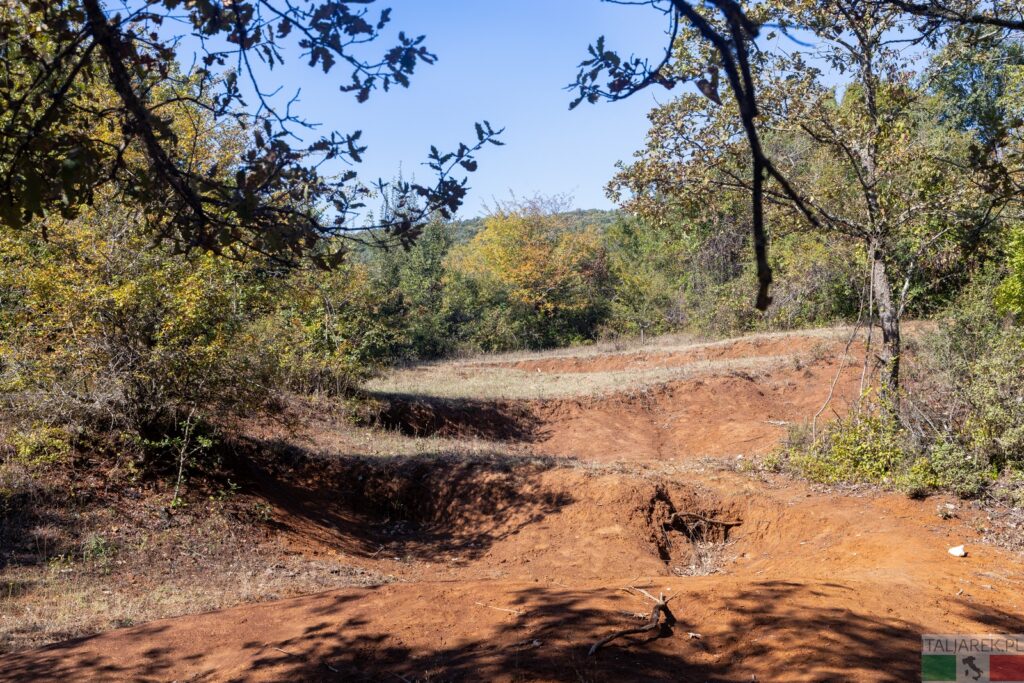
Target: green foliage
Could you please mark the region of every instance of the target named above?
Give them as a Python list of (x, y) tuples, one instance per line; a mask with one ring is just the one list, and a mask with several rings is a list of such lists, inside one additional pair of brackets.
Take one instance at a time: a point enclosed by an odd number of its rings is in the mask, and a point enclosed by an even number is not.
[(611, 225), (604, 234), (613, 286), (607, 317), (603, 324), (605, 333), (639, 336), (665, 333), (677, 329), (682, 323), (680, 306), (682, 289), (686, 280), (685, 264), (690, 245), (681, 223), (662, 225), (646, 223), (636, 218), (624, 217)]
[(242, 404), (261, 395), (263, 359), (244, 351), (252, 341), (246, 332), (247, 320), (265, 294), (251, 284), (252, 274), (241, 267), (210, 255), (173, 255), (153, 247), (139, 230), (136, 212), (107, 201), (71, 220), (48, 220), (46, 241), (29, 232), (0, 235), (0, 332), (0, 389), (31, 411), (50, 414), (54, 420), (100, 419), (145, 435), (169, 420), (174, 412), (191, 405)]
[[(813, 480), (880, 482), (920, 493), (940, 487), (971, 496), (1024, 462), (1024, 335), (1011, 318), (1024, 315), (1024, 226), (1017, 208), (1006, 203), (1020, 188), (1021, 112), (1024, 110), (1021, 46), (1001, 35), (955, 30), (920, 78), (895, 43), (878, 51), (880, 37), (899, 30), (904, 19), (894, 12), (850, 12), (847, 0), (768, 1), (755, 10), (783, 25), (800, 25), (816, 35), (806, 55), (754, 51), (750, 56), (764, 147), (802, 200), (800, 209), (775, 178), (765, 185), (767, 223), (771, 226), (772, 306), (762, 315), (751, 306), (755, 290), (748, 151), (736, 101), (725, 93), (689, 92), (653, 110), (646, 148), (620, 170), (609, 189), (629, 212), (565, 211), (555, 202), (535, 200), (498, 208), (490, 217), (453, 223), (449, 219), (466, 192), (454, 170), (473, 171), (473, 154), (496, 137), (488, 124), (477, 126), (476, 144), (453, 153), (430, 152), (430, 170), (439, 177), (436, 188), (399, 181), (377, 188), (386, 208), (371, 230), (359, 226), (354, 241), (376, 242), (391, 248), (351, 248), (351, 219), (371, 193), (350, 172), (329, 180), (316, 170), (325, 158), (359, 161), (358, 134), (327, 137), (307, 151), (294, 148), (272, 108), (247, 113), (233, 75), (209, 72), (217, 57), (188, 74), (175, 67), (178, 44), (140, 35), (138, 26), (178, 11), (186, 29), (211, 38), (242, 30), (255, 19), (247, 13), (226, 21), (220, 2), (171, 0), (145, 8), (138, 22), (115, 24), (96, 0), (12, 4), (0, 9), (0, 124), (10, 134), (0, 143), (0, 393), (17, 414), (12, 450), (21, 464), (56, 462), (70, 454), (82, 426), (117, 435), (158, 461), (210, 450), (199, 437), (182, 436), (181, 415), (209, 424), (231, 413), (252, 411), (280, 391), (347, 395), (379, 365), (463, 353), (584, 344), (602, 335), (650, 335), (681, 330), (706, 334), (797, 328), (861, 317), (867, 290), (889, 319), (933, 313), (953, 300), (938, 333), (924, 348), (919, 416), (874, 402), (805, 441), (790, 459)], [(313, 3), (330, 10), (308, 26), (310, 15), (290, 7), (238, 47), (280, 59), (272, 27), (313, 31), (312, 64), (328, 70), (342, 60), (358, 71), (346, 87), (363, 100), (377, 86), (406, 85), (415, 65), (434, 59), (417, 38), (399, 37), (399, 48), (364, 63), (354, 52), (389, 23), (363, 20), (356, 2)], [(693, 27), (682, 29), (673, 53), (674, 73), (647, 74), (663, 84), (705, 73), (714, 54)], [(963, 286), (984, 264), (1005, 256), (1005, 270), (980, 278), (957, 299)], [(849, 75), (841, 89), (819, 69), (820, 64)], [(335, 42), (338, 31), (358, 40)]]
[(995, 480), (997, 473), (995, 469), (953, 441), (938, 440), (929, 444), (919, 445), (909, 430), (890, 408), (880, 400), (867, 397), (867, 401), (850, 414), (825, 426), (821, 434), (813, 439), (805, 427), (791, 434), (786, 453), (788, 465), (810, 480), (825, 483), (870, 483), (900, 490), (913, 497), (923, 496), (938, 490), (949, 491), (966, 498), (979, 496)]
[(1008, 274), (998, 288), (995, 297), (995, 302), (1000, 310), (1020, 317), (1024, 316), (1024, 223), (1016, 223), (1008, 231), (1006, 242), (1007, 266)]
[(620, 220), (607, 231), (604, 238), (614, 283), (607, 318), (602, 327), (604, 334), (654, 334), (683, 330), (702, 334), (725, 335), (754, 330), (789, 329), (827, 324), (856, 317), (859, 300), (858, 275), (863, 269), (863, 255), (848, 244), (803, 233), (784, 234), (774, 242), (771, 257), (777, 281), (773, 303), (764, 316), (752, 308), (749, 294), (756, 289), (756, 268), (749, 257), (750, 241), (746, 226), (726, 213), (708, 223), (695, 216), (680, 215), (657, 221), (629, 218)]
[[(109, 448), (128, 449), (140, 456), (135, 464), (177, 464), (182, 415), (193, 415), (199, 424), (216, 424), (229, 414), (250, 412), (283, 391), (346, 395), (380, 365), (400, 359), (431, 358), (468, 349), (508, 349), (569, 343), (593, 338), (603, 318), (609, 284), (605, 249), (596, 228), (556, 215), (511, 212), (494, 217), (470, 240), (459, 242), (451, 225), (439, 221), (429, 226), (418, 243), (404, 250), (369, 250), (330, 271), (313, 268), (286, 269), (253, 255), (234, 262), (201, 252), (179, 253), (151, 243), (136, 210), (105, 197), (73, 219), (48, 218), (45, 240), (35, 231), (0, 234), (0, 391), (17, 426), (15, 449), (20, 459), (38, 461), (65, 456), (72, 444), (56, 438), (65, 433), (106, 435)], [(200, 448), (188, 459), (186, 470), (209, 457), (210, 448)]]
[(451, 288), (446, 286), (446, 260), (451, 250), (460, 240), (467, 241), (476, 233), (463, 224), (456, 224), (434, 221), (426, 227), (414, 245), (404, 250), (375, 251), (366, 255), (371, 281), (369, 285), (380, 304), (379, 316), (386, 319), (394, 334), (392, 356), (405, 359), (426, 359), (440, 357), (457, 351), (462, 335), (458, 323), (460, 317), (457, 308), (453, 308)]
[[(832, 240), (820, 235), (801, 233), (783, 235), (773, 243), (772, 257), (773, 269), (778, 275), (778, 282), (773, 291), (773, 303), (766, 313), (764, 326), (773, 329), (794, 329), (817, 326), (856, 319), (859, 313), (866, 267), (864, 251), (845, 240)], [(753, 277), (753, 267), (748, 258), (747, 272)]]
[[(900, 319), (906, 315), (931, 314), (952, 298), (974, 270), (990, 258), (1001, 228), (1016, 209), (1004, 211), (1019, 188), (1020, 169), (1001, 163), (1019, 143), (1020, 121), (1007, 116), (996, 146), (980, 145), (973, 118), (951, 116), (941, 79), (972, 91), (984, 85), (974, 66), (1009, 83), (1013, 66), (994, 52), (979, 58), (960, 74), (946, 74), (939, 68), (934, 82), (913, 73), (915, 59), (906, 46), (880, 38), (904, 30), (906, 18), (896, 11), (863, 12), (850, 0), (778, 2), (771, 0), (752, 11), (769, 13), (769, 23), (808, 30), (814, 38), (790, 51), (761, 50), (750, 55), (748, 77), (757, 91), (757, 132), (777, 174), (765, 173), (764, 186), (750, 174), (749, 132), (740, 121), (750, 105), (739, 92), (710, 93), (707, 79), (699, 92), (688, 91), (652, 110), (646, 143), (630, 164), (621, 166), (610, 186), (613, 197), (651, 226), (681, 225), (691, 244), (689, 269), (679, 280), (684, 312), (702, 332), (800, 326), (876, 313), (886, 332), (879, 356), (881, 379), (896, 393), (900, 383)], [(758, 282), (751, 266), (755, 244), (744, 236), (759, 224), (749, 206), (751, 195), (764, 192), (764, 222), (770, 228), (769, 261), (773, 271), (772, 306), (763, 317), (749, 311)], [(689, 79), (707, 69), (705, 35), (682, 29), (671, 57), (672, 75)], [(709, 245), (712, 258), (741, 253), (736, 270), (722, 279), (713, 259), (700, 258), (701, 245)], [(959, 49), (969, 51), (977, 46), (965, 41)]]
[(469, 347), (489, 351), (570, 344), (592, 338), (603, 317), (609, 279), (605, 250), (597, 230), (591, 227), (576, 228), (561, 214), (537, 204), (526, 204), (499, 211), (488, 219), (471, 241), (454, 249), (448, 257), (445, 283), (449, 308), (461, 319), (462, 336)]
[(979, 496), (996, 478), (997, 472), (956, 443), (941, 441), (932, 445), (925, 455), (917, 458), (899, 480), (900, 487), (912, 496), (920, 496), (936, 490), (946, 490), (964, 498), (973, 498)]
[(858, 482), (892, 484), (907, 466), (907, 436), (899, 423), (878, 400), (865, 404), (862, 409), (827, 425), (816, 439), (794, 440), (791, 453), (791, 463), (809, 479), (823, 483)]
[(944, 312), (935, 331), (928, 334), (916, 352), (910, 391), (899, 414), (879, 399), (870, 399), (844, 418), (827, 425), (815, 440), (805, 432), (794, 435), (787, 451), (789, 464), (812, 480), (830, 483), (849, 481), (879, 483), (918, 497), (941, 489), (969, 499), (991, 491), (1015, 504), (1021, 489), (1012, 482), (1024, 466), (1024, 330), (992, 312), (991, 301), (1001, 279), (997, 270), (980, 275)]
[[(308, 65), (329, 73), (336, 64), (347, 67), (339, 87), (364, 102), (374, 90), (408, 86), (417, 65), (435, 62), (421, 35), (398, 33), (396, 44), (375, 57), (364, 54), (390, 23), (390, 9), (383, 8), (374, 21), (368, 17), (372, 0), (284, 3), (261, 10), (250, 2), (228, 7), (218, 0), (162, 0), (129, 8), (130, 18), (101, 0), (57, 0), (0, 2), (0, 128), (0, 225), (20, 229), (38, 228), (40, 219), (57, 212), (69, 220), (105, 192), (118, 191), (127, 203), (142, 209), (138, 221), (148, 234), (187, 249), (200, 248), (220, 254), (261, 253), (295, 263), (302, 255), (328, 267), (342, 260), (348, 249), (332, 238), (359, 228), (352, 223), (370, 192), (353, 171), (320, 173), (324, 162), (341, 160), (352, 166), (362, 160), (361, 132), (332, 132), (300, 145), (294, 130), (308, 123), (293, 113), (293, 103), (276, 98), (277, 88), (258, 83), (278, 65), (299, 45)], [(450, 219), (467, 194), (464, 173), (477, 170), (476, 153), (500, 135), (485, 121), (475, 124), (476, 140), (447, 153), (432, 147), (426, 162), (435, 183), (400, 182), (390, 186), (393, 201), (377, 227), (397, 243), (410, 243), (423, 223), (436, 213)], [(214, 163), (194, 157), (190, 136), (181, 136), (181, 124), (197, 120), (218, 134), (232, 130), (239, 145)], [(243, 96), (237, 69), (226, 69), (228, 53), (236, 56), (256, 94)], [(171, 36), (156, 28), (172, 20), (183, 34)], [(303, 36), (296, 45), (285, 37), (293, 31)]]
[(929, 382), (925, 386), (928, 409), (940, 422), (942, 430), (969, 455), (984, 466), (993, 466), (997, 471), (1024, 466), (1024, 330), (1011, 319), (994, 314), (992, 302), (995, 293), (1001, 289), (999, 272), (990, 271), (977, 279), (940, 318), (938, 330), (926, 339), (923, 371)]
[(130, 447), (147, 461), (171, 461), (182, 415), (194, 413), (199, 422), (217, 421), (229, 414), (250, 411), (284, 390), (339, 392), (348, 390), (388, 357), (395, 335), (388, 320), (378, 317), (379, 306), (365, 266), (353, 263), (327, 273), (313, 268), (284, 272), (254, 257), (237, 263), (199, 252), (184, 254), (153, 246), (139, 224), (137, 212), (109, 198), (71, 220), (49, 218), (44, 241), (33, 231), (0, 234), (0, 370), (0, 394), (14, 409), (9, 416), (31, 426), (45, 418), (47, 429), (26, 428), (14, 439), (17, 452), (34, 461), (67, 451), (54, 440), (64, 427), (112, 435), (112, 448)]
[(37, 466), (61, 462), (69, 456), (72, 450), (70, 437), (66, 430), (46, 423), (37, 421), (26, 429), (15, 431), (8, 439), (14, 451), (15, 460), (29, 466)]
[(287, 280), (274, 286), (273, 302), (265, 313), (253, 321), (249, 328), (264, 357), (273, 359), (275, 374), (274, 381), (282, 388), (304, 393), (323, 392), (334, 396), (348, 392), (391, 355), (401, 333), (386, 313), (386, 303), (372, 283), (366, 267), (360, 264), (349, 264), (328, 273), (316, 270), (301, 270), (291, 274)]

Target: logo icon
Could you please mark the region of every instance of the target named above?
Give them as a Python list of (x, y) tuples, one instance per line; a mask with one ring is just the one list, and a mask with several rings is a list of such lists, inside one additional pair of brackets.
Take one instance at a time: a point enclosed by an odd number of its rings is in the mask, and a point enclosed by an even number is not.
[(972, 683), (1024, 683), (1024, 635), (947, 635), (925, 634), (922, 638), (922, 682)]

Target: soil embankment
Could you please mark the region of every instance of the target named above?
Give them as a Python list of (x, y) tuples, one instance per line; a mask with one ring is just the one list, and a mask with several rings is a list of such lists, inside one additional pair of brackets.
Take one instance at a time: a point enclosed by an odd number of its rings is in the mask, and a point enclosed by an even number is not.
[[(919, 678), (920, 633), (1024, 632), (1024, 571), (1020, 556), (979, 542), (981, 520), (961, 506), (953, 519), (936, 515), (937, 500), (913, 501), (897, 494), (824, 492), (784, 478), (737, 472), (736, 459), (770, 451), (791, 423), (813, 417), (831, 391), (838, 412), (860, 387), (859, 359), (841, 359), (845, 341), (837, 335), (823, 351), (820, 334), (750, 339), (677, 351), (509, 361), (497, 369), (528, 374), (627, 371), (636, 366), (764, 356), (774, 359), (756, 371), (715, 368), (653, 387), (581, 397), (475, 401), (406, 393), (383, 408), (381, 423), (406, 434), (472, 439), (495, 444), (494, 451), (467, 457), (435, 451), (397, 457), (322, 457), (313, 460), (304, 474), (284, 483), (264, 472), (264, 488), (276, 524), (297, 553), (344, 555), (396, 581), (376, 587), (348, 588), (309, 596), (160, 621), (0, 658), (0, 680), (101, 680), (708, 681), (905, 681)], [(589, 658), (588, 646), (611, 632), (643, 623), (652, 606), (638, 589), (667, 595), (678, 622), (669, 629), (619, 639)], [(946, 549), (966, 542), (968, 557), (951, 557)], [(477, 362), (482, 373), (496, 365)]]

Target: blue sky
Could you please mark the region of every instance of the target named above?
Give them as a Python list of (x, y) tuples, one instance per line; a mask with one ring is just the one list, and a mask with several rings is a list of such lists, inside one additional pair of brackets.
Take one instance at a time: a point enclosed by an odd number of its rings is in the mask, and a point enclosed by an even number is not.
[[(572, 96), (562, 88), (572, 80), (589, 43), (604, 33), (611, 47), (657, 58), (665, 43), (665, 18), (647, 8), (614, 5), (592, 0), (380, 0), (378, 8), (393, 7), (391, 30), (427, 35), (427, 45), (439, 58), (436, 64), (418, 69), (410, 88), (376, 93), (363, 105), (336, 88), (349, 75), (338, 67), (329, 74), (305, 67), (294, 50), (287, 65), (267, 75), (268, 80), (290, 93), (301, 87), (300, 112), (304, 117), (340, 131), (360, 129), (369, 148), (358, 170), (364, 179), (393, 178), (400, 168), (405, 176), (429, 180), (429, 171), (421, 166), (432, 143), (443, 149), (453, 149), (459, 141), (474, 141), (473, 122), (484, 119), (506, 128), (503, 147), (488, 147), (480, 157), (480, 170), (470, 175), (471, 193), (460, 216), (480, 215), (495, 200), (508, 200), (510, 191), (519, 196), (569, 194), (578, 208), (611, 208), (603, 188), (614, 172), (615, 161), (629, 159), (642, 144), (647, 127), (646, 113), (660, 100), (667, 101), (669, 91), (645, 92), (625, 101), (567, 108)], [(370, 54), (377, 54), (390, 43), (386, 38), (366, 47)]]

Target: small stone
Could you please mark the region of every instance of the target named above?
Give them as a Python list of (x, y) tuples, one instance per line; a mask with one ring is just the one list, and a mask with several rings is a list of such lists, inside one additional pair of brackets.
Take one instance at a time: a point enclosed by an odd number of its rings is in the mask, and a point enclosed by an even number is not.
[(967, 552), (964, 545), (959, 545), (954, 547), (949, 548), (948, 553), (955, 557), (967, 557)]

